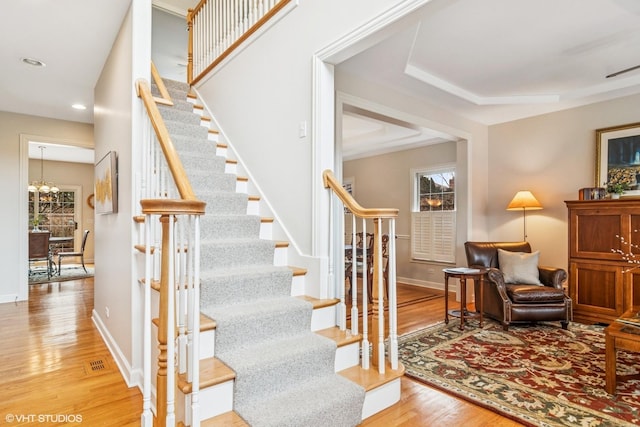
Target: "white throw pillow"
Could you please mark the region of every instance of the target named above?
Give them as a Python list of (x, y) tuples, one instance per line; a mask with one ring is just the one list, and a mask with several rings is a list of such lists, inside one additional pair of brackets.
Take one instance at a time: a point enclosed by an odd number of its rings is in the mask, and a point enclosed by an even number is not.
[(539, 255), (539, 250), (532, 253), (514, 252), (498, 249), (498, 258), (500, 269), (503, 274), (505, 283), (529, 284), (540, 285), (538, 265)]

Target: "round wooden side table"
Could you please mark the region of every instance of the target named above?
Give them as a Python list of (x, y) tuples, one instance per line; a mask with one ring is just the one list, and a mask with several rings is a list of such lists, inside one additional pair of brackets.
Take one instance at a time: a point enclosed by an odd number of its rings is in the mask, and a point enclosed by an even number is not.
[[(451, 268), (443, 269), (445, 276), (445, 324), (449, 323), (449, 316), (460, 317), (460, 330), (464, 330), (464, 324), (466, 319), (479, 318), (479, 326), (483, 327), (483, 291), (485, 278), (488, 268), (465, 268), (459, 267), (457, 268)], [(460, 283), (461, 302), (459, 310), (448, 310), (448, 281), (450, 277), (459, 279)], [(476, 301), (476, 312), (467, 311), (466, 292), (466, 279), (472, 279), (479, 282), (480, 296), (478, 301)]]

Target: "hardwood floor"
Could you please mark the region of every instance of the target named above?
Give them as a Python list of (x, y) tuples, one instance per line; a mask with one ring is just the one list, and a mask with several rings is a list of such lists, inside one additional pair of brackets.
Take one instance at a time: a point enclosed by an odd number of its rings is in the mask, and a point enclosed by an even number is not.
[(141, 394), (137, 388), (128, 388), (91, 319), (91, 312), (93, 308), (93, 278), (81, 280), (61, 282), (52, 284), (30, 285), (29, 302), (0, 304), (0, 341), (3, 345), (0, 351), (0, 376), (2, 383), (0, 390), (0, 424), (9, 426), (14, 425), (50, 426), (56, 425), (117, 426), (139, 426), (142, 403)]
[[(0, 375), (2, 382), (0, 393), (0, 419), (7, 425), (46, 425), (138, 426), (142, 407), (141, 394), (137, 388), (128, 388), (91, 320), (93, 305), (93, 278), (51, 284), (31, 285), (29, 302), (0, 304), (0, 316), (3, 320), (0, 330)], [(521, 425), (497, 414), (404, 377), (402, 381), (402, 397), (400, 402), (364, 421), (361, 426), (517, 426)], [(399, 284), (398, 289), (398, 333), (403, 334), (441, 321), (444, 316), (443, 293), (430, 299), (424, 297), (438, 292)]]

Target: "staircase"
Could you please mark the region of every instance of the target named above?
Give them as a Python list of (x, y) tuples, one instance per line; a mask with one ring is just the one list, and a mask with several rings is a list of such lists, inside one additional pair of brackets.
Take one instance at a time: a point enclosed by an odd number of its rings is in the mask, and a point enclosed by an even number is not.
[(247, 179), (238, 176), (238, 164), (230, 158), (231, 151), (209, 127), (211, 121), (206, 118), (187, 84), (164, 80), (174, 106), (159, 105), (160, 112), (196, 196), (206, 203), (206, 211), (200, 221), (201, 250), (200, 263), (200, 344), (199, 409), (198, 420), (191, 419), (191, 383), (186, 373), (179, 375), (175, 405), (175, 419), (186, 425), (224, 425), (277, 426), (355, 426), (366, 417), (396, 402), (399, 398), (399, 379), (403, 368), (383, 374), (358, 367), (361, 337), (336, 328), (336, 300), (319, 300), (303, 295), (305, 275), (304, 269), (287, 266), (287, 243), (270, 241), (271, 219), (260, 217), (259, 199), (248, 195)]

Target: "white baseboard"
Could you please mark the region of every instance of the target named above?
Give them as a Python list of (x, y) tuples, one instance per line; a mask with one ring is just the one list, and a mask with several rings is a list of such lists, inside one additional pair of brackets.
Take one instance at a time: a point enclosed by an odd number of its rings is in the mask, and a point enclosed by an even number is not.
[(19, 295), (17, 294), (7, 294), (3, 295), (0, 295), (0, 304), (7, 303), (14, 303), (20, 301), (25, 301), (19, 299)]
[[(418, 286), (426, 288), (431, 289), (439, 290), (444, 292), (444, 284), (435, 282), (417, 280), (412, 278), (401, 277), (397, 277), (397, 282), (414, 286)], [(459, 283), (457, 279), (452, 280), (454, 281), (450, 281), (449, 288), (449, 292), (456, 292), (456, 299), (460, 301)], [(467, 297), (467, 301), (471, 303), (475, 301), (475, 295), (473, 291), (473, 285), (467, 282), (467, 289), (468, 293)]]
[(116, 363), (128, 387), (132, 387), (136, 386), (141, 389), (141, 375), (139, 372), (135, 373), (131, 368), (128, 361), (111, 335), (96, 310), (92, 310), (92, 320)]
[[(442, 283), (434, 282), (419, 280), (411, 278), (403, 277), (397, 277), (396, 282), (400, 283), (432, 289), (444, 291), (444, 284)], [(451, 283), (449, 287), (450, 292), (453, 291), (457, 293), (459, 286), (456, 280), (455, 283)]]

